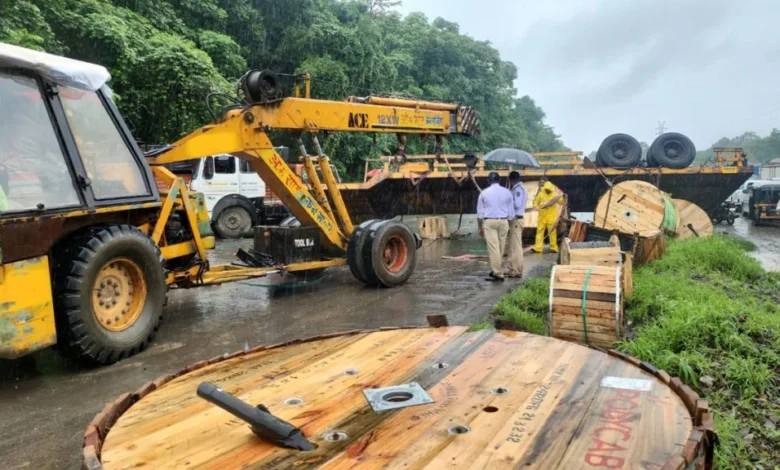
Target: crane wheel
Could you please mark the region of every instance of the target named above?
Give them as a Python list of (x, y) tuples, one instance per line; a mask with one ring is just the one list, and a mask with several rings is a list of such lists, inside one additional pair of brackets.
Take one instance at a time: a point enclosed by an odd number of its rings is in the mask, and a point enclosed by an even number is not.
[(369, 283), (366, 271), (367, 267), (363, 258), (363, 246), (368, 233), (368, 227), (378, 221), (374, 220), (368, 220), (356, 226), (350, 239), (347, 250), (347, 260), (350, 270), (355, 278), (361, 282), (365, 283)]
[(417, 244), (413, 232), (404, 224), (394, 221), (387, 221), (376, 228), (371, 237), (371, 259), (374, 276), (378, 279), (378, 284), (384, 287), (394, 287), (405, 283), (414, 271), (417, 263)]
[(110, 364), (140, 352), (150, 343), (159, 326), (166, 298), (167, 287), (160, 250), (149, 237), (135, 227), (127, 225), (107, 225), (88, 229), (75, 235), (66, 244), (55, 251), (53, 271), (54, 304), (59, 347), (68, 355), (102, 364)]

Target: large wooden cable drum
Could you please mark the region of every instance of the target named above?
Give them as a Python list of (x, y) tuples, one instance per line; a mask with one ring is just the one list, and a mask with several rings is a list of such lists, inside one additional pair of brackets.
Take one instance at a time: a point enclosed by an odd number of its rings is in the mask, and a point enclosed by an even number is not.
[[(569, 342), (520, 332), (493, 330), (470, 331), (465, 326), (357, 332), (321, 337), (270, 347), (260, 347), (204, 361), (150, 383), (106, 406), (85, 431), (84, 469), (263, 469), (358, 468), (362, 469), (523, 468), (531, 469), (612, 468), (679, 468), (678, 464), (700, 468), (711, 458), (714, 432), (707, 404), (675, 378), (644, 363), (614, 351), (607, 353)], [(272, 414), (300, 429), (317, 448), (307, 451), (280, 447), (254, 436), (247, 424), (194, 394), (200, 383), (209, 382), (253, 406), (264, 404)], [(414, 383), (429, 396), (430, 402), (377, 412), (364, 395), (383, 387)]]
[(663, 192), (651, 184), (646, 182), (633, 180), (619, 183), (612, 186), (599, 200), (594, 215), (594, 226), (629, 234), (637, 233), (642, 236), (656, 232), (663, 224), (667, 209)]
[(714, 229), (712, 222), (708, 214), (696, 204), (682, 199), (674, 199), (672, 200), (677, 212), (677, 225), (676, 236), (680, 239), (685, 239), (695, 237), (708, 238), (713, 235)]
[(620, 266), (600, 266), (558, 265), (553, 267), (550, 285), (549, 320), (552, 337), (600, 347), (607, 349), (614, 347), (615, 342), (623, 336), (623, 314), (622, 275)]

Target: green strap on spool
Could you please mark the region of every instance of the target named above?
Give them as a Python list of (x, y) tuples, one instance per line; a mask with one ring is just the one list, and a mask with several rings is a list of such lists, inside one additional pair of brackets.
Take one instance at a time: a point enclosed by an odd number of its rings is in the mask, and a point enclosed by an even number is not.
[(671, 199), (665, 194), (663, 195), (664, 201), (664, 216), (661, 228), (667, 231), (671, 232), (675, 232), (677, 228), (677, 212)]
[(583, 326), (584, 339), (585, 343), (589, 345), (587, 322), (586, 306), (587, 302), (587, 291), (590, 277), (592, 272), (594, 268), (592, 266), (587, 273), (584, 280), (582, 296), (581, 311)]

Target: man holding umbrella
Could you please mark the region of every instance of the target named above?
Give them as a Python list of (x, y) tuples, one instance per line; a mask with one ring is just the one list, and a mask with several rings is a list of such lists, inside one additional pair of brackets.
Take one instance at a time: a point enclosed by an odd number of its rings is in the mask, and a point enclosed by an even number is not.
[(479, 233), (486, 241), (490, 262), (491, 272), (485, 280), (497, 282), (504, 282), (504, 274), (502, 265), (509, 227), (509, 221), (515, 218), (514, 202), (512, 194), (509, 190), (501, 185), (498, 173), (492, 171), (488, 176), (489, 187), (481, 192), (478, 199), (477, 209)]

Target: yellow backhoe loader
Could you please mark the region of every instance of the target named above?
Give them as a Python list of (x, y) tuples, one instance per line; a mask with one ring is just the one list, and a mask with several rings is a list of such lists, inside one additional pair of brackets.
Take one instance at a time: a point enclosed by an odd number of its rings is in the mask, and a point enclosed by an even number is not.
[[(240, 80), (241, 99), (218, 120), (151, 154), (143, 155), (110, 97), (108, 72), (102, 67), (0, 43), (0, 313), (0, 359), (16, 358), (55, 344), (69, 355), (106, 365), (135, 354), (148, 345), (159, 326), (168, 287), (188, 288), (265, 276), (272, 272), (304, 273), (347, 264), (359, 281), (391, 288), (408, 280), (416, 264), (416, 240), (410, 229), (395, 221), (369, 221), (354, 228), (338, 189), (328, 157), (322, 151), (317, 136), (329, 132), (397, 133), (401, 159), (408, 134), (434, 136), (439, 150), (444, 134), (478, 134), (479, 128), (474, 110), (459, 105), (372, 97), (352, 98), (344, 102), (311, 99), (309, 77), (297, 80), (291, 97), (282, 97), (274, 73), (251, 71)], [(267, 255), (246, 266), (210, 264), (207, 252), (216, 244), (202, 194), (189, 191), (184, 181), (164, 165), (228, 152), (246, 161), (298, 219), (278, 227), (255, 228), (255, 249)], [(275, 150), (268, 134), (270, 130), (296, 132), (309, 184), (304, 184)], [(316, 155), (310, 156), (304, 146), (304, 136), (310, 140)]]

